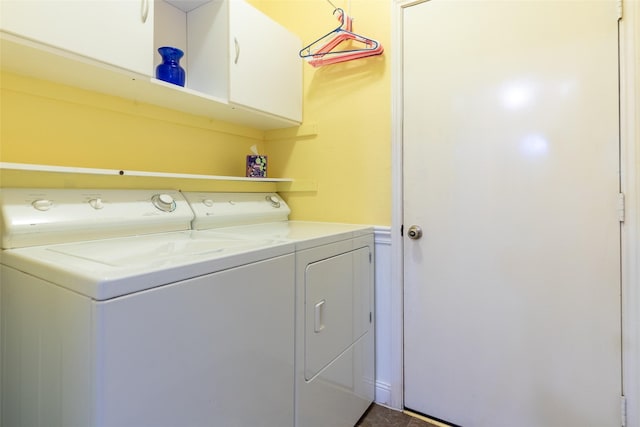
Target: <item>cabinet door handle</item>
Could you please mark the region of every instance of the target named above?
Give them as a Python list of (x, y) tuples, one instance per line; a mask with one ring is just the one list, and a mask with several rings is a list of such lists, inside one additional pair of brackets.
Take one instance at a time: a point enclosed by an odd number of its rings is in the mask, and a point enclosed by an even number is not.
[(143, 23), (146, 23), (147, 17), (148, 19), (149, 7), (149, 0), (141, 0), (141, 18)]
[(239, 59), (240, 52), (240, 48), (239, 43), (236, 37), (234, 37), (235, 53), (234, 65), (235, 64), (237, 64)]

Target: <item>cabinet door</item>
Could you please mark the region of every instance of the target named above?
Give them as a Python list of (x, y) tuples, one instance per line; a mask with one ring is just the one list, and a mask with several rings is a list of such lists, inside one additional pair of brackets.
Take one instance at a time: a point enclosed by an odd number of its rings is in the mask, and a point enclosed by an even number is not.
[(153, 71), (153, 0), (102, 0), (90, 1), (68, 0), (1, 0), (1, 29), (4, 31), (146, 75), (151, 75)]
[(229, 20), (230, 32), (229, 42), (230, 62), (230, 89), (229, 96), (230, 102), (300, 122), (302, 121), (302, 65), (298, 53), (302, 45), (299, 38), (245, 2), (238, 0), (230, 0)]

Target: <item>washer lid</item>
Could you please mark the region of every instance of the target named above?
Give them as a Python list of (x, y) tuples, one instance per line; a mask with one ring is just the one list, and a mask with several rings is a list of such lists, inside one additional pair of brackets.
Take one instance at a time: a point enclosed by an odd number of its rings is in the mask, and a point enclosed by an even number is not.
[(253, 240), (188, 231), (175, 232), (82, 242), (11, 249), (2, 252), (2, 264), (16, 269), (97, 300), (103, 300), (188, 279), (293, 252), (294, 246), (275, 239), (263, 238)]

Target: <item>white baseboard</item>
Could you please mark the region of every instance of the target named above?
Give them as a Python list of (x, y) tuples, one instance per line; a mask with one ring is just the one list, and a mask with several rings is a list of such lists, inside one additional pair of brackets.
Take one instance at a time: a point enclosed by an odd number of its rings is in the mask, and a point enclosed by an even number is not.
[(375, 388), (375, 403), (385, 406), (389, 407), (391, 400), (391, 385), (380, 381), (376, 381)]

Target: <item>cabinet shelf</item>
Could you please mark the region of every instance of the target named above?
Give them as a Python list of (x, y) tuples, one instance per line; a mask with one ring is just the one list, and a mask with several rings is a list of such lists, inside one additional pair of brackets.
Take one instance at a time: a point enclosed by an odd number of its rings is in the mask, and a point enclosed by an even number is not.
[(261, 130), (280, 129), (289, 127), (300, 126), (298, 122), (232, 104), (225, 100), (190, 89), (177, 86), (137, 73), (57, 48), (0, 31), (0, 63), (3, 71), (22, 75), (141, 102), (221, 121), (238, 124)]
[(201, 6), (212, 0), (165, 0), (166, 2), (179, 9), (185, 12), (188, 12)]

